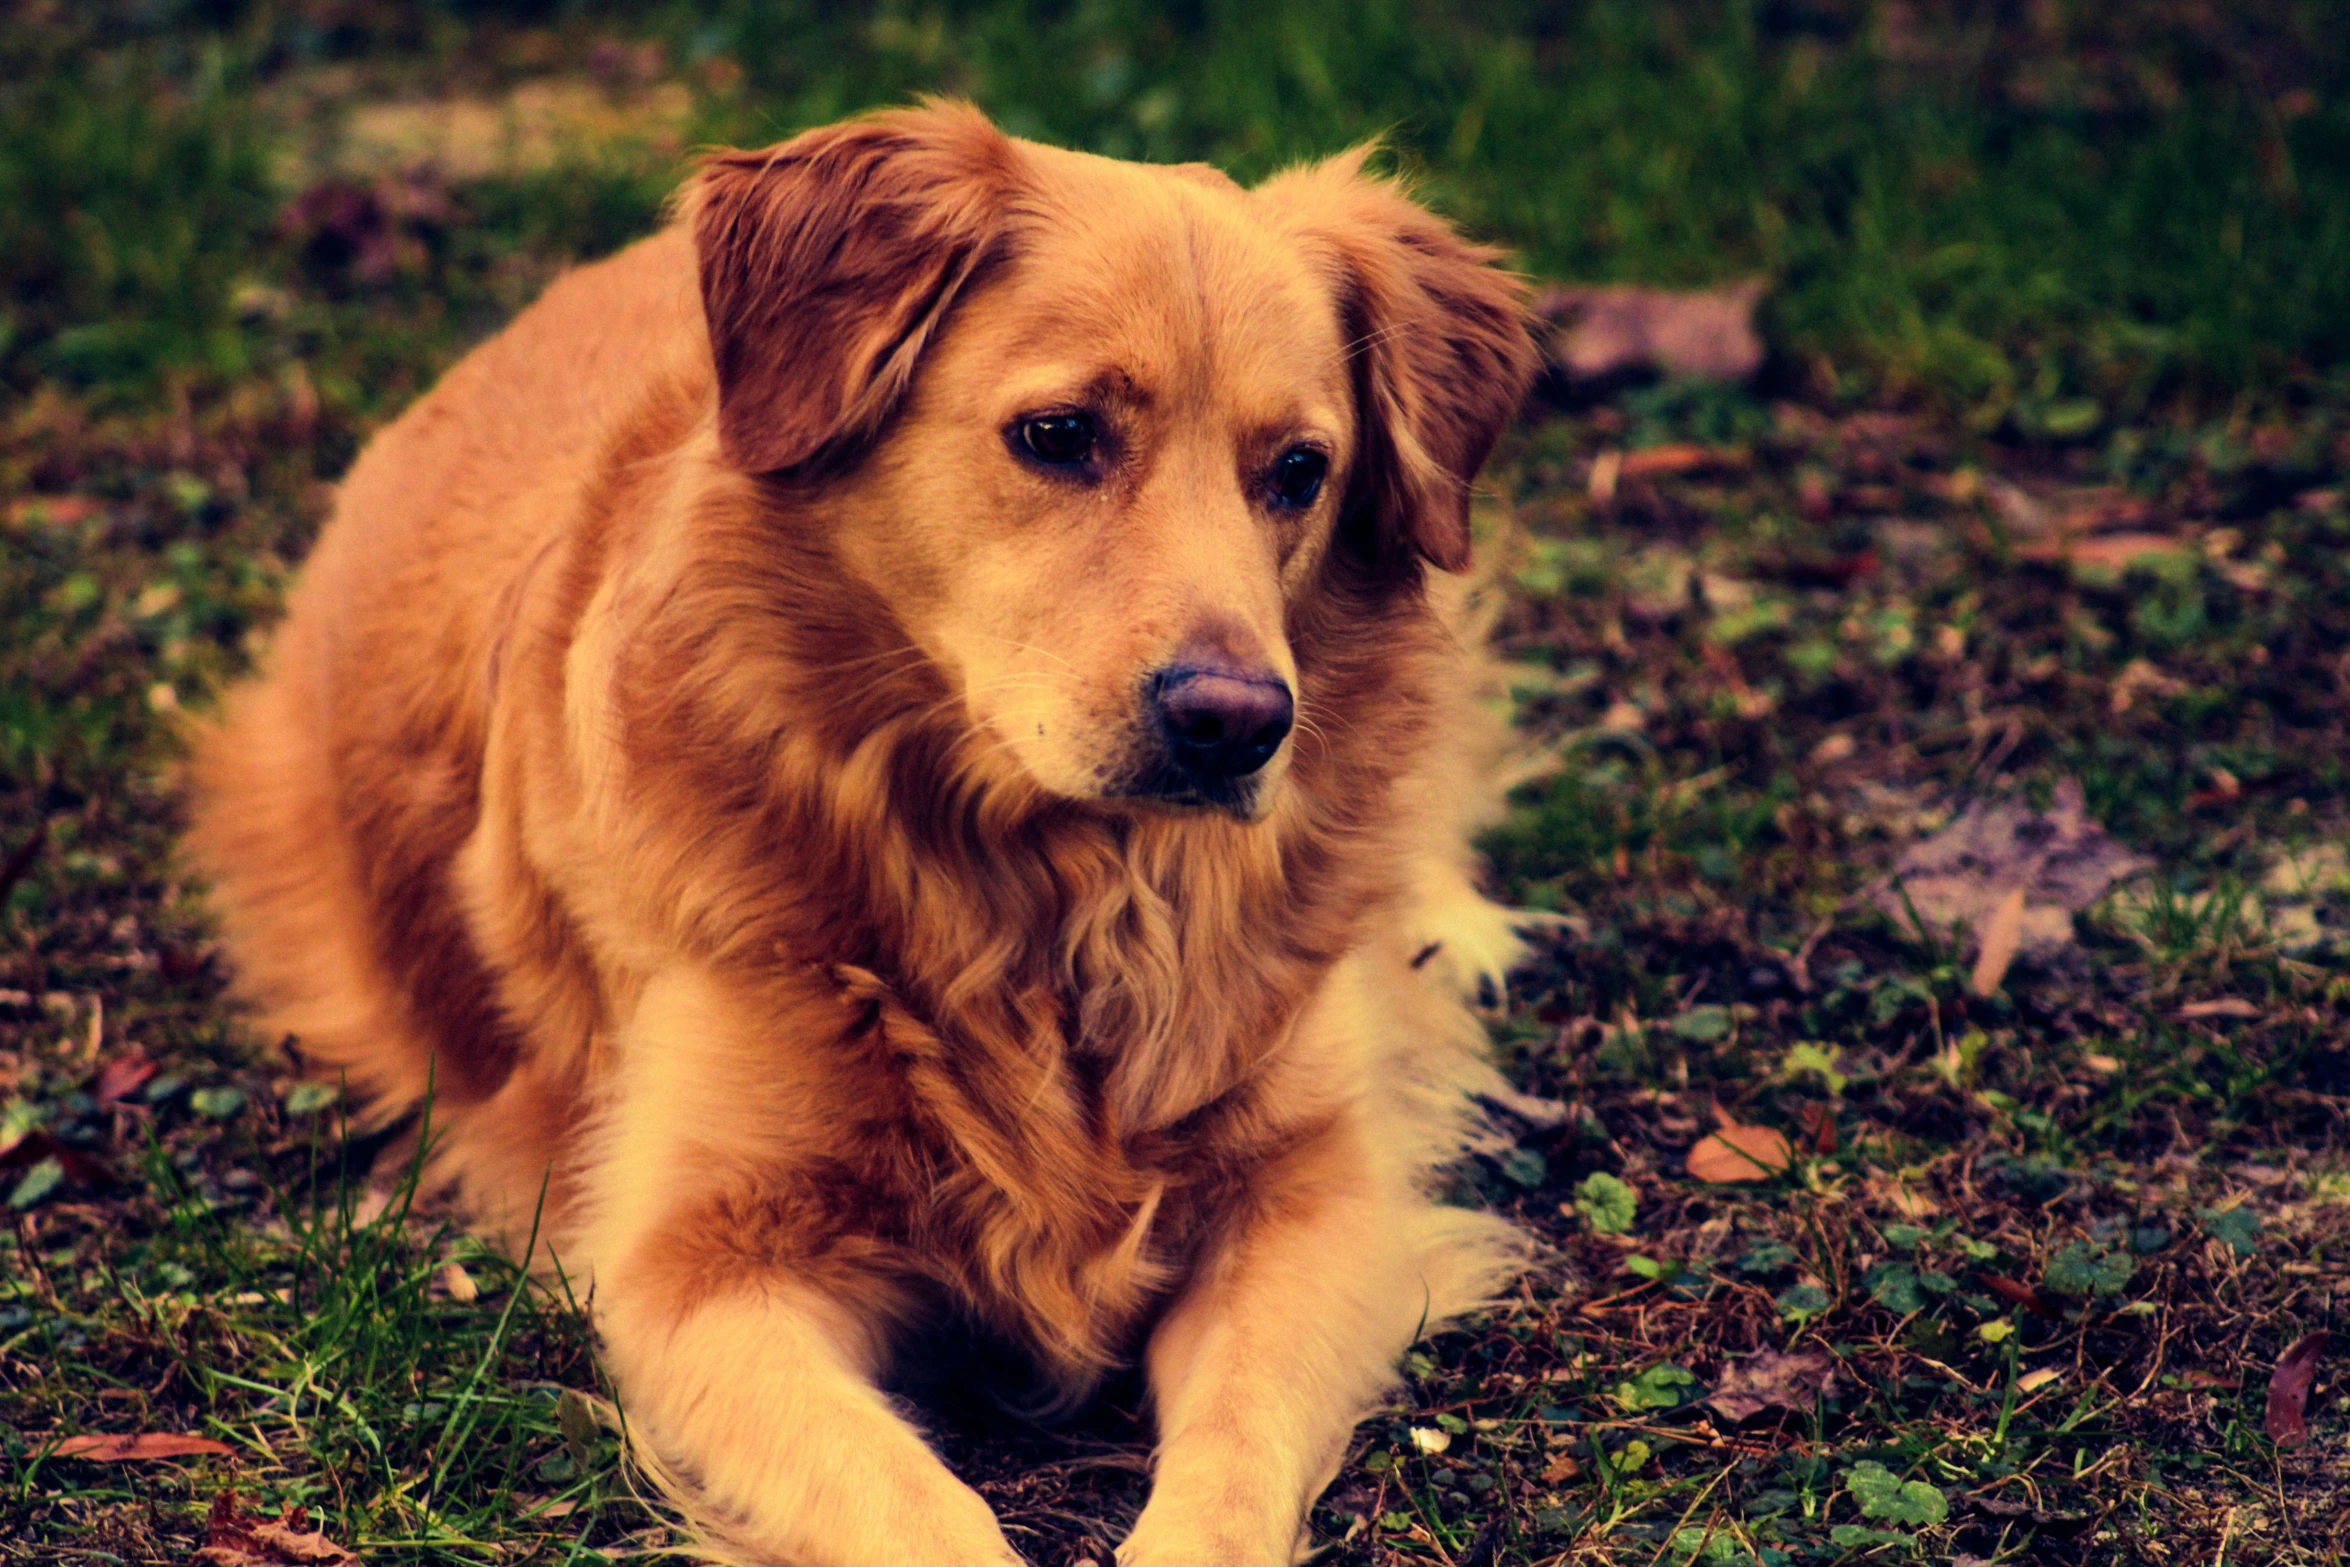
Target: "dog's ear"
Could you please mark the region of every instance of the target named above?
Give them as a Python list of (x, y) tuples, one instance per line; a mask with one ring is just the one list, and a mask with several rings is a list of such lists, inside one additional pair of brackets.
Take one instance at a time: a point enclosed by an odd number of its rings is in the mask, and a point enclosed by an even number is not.
[(1522, 279), (1495, 266), (1501, 252), (1466, 242), (1451, 226), (1408, 198), (1395, 182), (1364, 173), (1368, 147), (1277, 177), (1261, 188), (1324, 253), (1349, 340), (1361, 432), (1349, 503), (1367, 513), (1384, 548), (1406, 546), (1443, 570), (1464, 571), (1470, 560), (1469, 495), (1471, 482), (1525, 396), (1537, 362)]
[(935, 102), (815, 130), (764, 151), (722, 151), (709, 157), (684, 201), (698, 253), (701, 293), (716, 366), (721, 450), (731, 466), (761, 474), (844, 457), (878, 432), (903, 395), (921, 351), (961, 290), (992, 253), (1016, 170), (1015, 146), (976, 109), (960, 103)]

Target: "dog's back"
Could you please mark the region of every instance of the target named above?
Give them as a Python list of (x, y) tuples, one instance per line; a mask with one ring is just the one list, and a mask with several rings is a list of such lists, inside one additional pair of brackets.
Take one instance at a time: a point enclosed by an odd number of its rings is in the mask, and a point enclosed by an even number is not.
[(430, 1093), (456, 1107), (496, 1091), (518, 1047), (459, 907), (450, 864), (476, 825), (488, 714), (523, 575), (556, 546), (602, 462), (650, 397), (707, 395), (709, 370), (690, 242), (673, 228), (565, 277), (373, 440), (340, 488), (333, 518), (304, 569), (261, 679), (235, 689), (218, 723), (199, 730), (190, 775), (199, 807), (190, 845), (212, 884), (244, 990), (317, 1073), (347, 1074), (375, 1114), (404, 1114)]

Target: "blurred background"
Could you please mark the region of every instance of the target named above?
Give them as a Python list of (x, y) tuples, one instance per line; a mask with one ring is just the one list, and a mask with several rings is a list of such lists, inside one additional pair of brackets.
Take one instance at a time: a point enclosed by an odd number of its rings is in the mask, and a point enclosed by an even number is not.
[[(20, 393), (46, 373), (135, 395), (167, 382), (231, 379), (285, 351), (286, 322), (254, 318), (291, 249), (305, 248), (320, 281), (387, 289), (471, 315), (515, 254), (595, 254), (644, 229), (693, 146), (764, 141), (917, 91), (967, 94), (1017, 132), (1120, 157), (1211, 160), (1245, 180), (1371, 136), (1385, 137), (1433, 200), (1549, 278), (1687, 285), (1768, 277), (1767, 334), (1789, 374), (1831, 396), (1906, 395), (1949, 406), (1980, 428), (2080, 440), (2179, 396), (2217, 407), (2249, 392), (2329, 387), (2350, 341), (2350, 34), (2338, 7), (2309, 0), (2036, 0), (1480, 3), (1476, 0), (1203, 0), (1199, 3), (708, 4), (24, 3), (0, 23), (0, 374)], [(364, 215), (339, 211), (323, 189), (405, 177)]]

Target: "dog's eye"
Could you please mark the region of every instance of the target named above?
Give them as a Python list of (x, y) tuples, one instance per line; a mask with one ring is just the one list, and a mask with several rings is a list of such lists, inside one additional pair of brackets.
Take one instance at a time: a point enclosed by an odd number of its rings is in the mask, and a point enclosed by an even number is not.
[(1282, 505), (1293, 508), (1303, 508), (1311, 504), (1318, 495), (1328, 469), (1327, 455), (1313, 448), (1298, 447), (1284, 454), (1275, 465), (1272, 477), (1272, 488), (1275, 497)]
[(1024, 449), (1038, 461), (1057, 466), (1072, 466), (1083, 462), (1094, 452), (1096, 434), (1092, 420), (1082, 415), (1052, 415), (1026, 420), (1019, 427), (1019, 440)]

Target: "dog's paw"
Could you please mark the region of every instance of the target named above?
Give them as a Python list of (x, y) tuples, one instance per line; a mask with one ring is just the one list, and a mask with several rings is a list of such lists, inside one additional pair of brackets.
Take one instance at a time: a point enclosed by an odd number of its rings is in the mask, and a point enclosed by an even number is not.
[(1117, 1551), (1115, 1567), (1286, 1567), (1302, 1558), (1295, 1544), (1278, 1543), (1232, 1530), (1228, 1524), (1205, 1522), (1194, 1528), (1173, 1520), (1163, 1526), (1147, 1516)]

